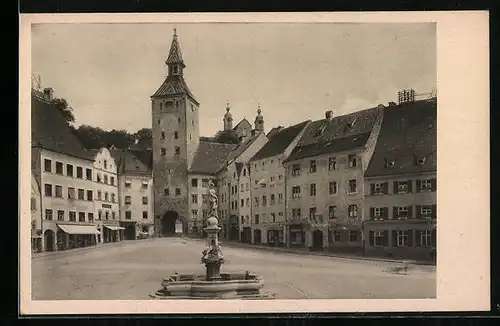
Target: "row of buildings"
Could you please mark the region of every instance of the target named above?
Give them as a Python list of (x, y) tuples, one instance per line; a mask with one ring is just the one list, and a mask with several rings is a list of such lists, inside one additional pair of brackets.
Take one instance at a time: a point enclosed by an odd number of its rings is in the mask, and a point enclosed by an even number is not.
[[(152, 148), (146, 151), (84, 150), (70, 134), (51, 135), (52, 139), (65, 139), (55, 144), (41, 142), (33, 144), (34, 178), (39, 190), (43, 226), (36, 225), (34, 234), (43, 236), (45, 249), (60, 232), (62, 240), (68, 224), (95, 229), (95, 241), (105, 241), (104, 229), (116, 231), (115, 239), (133, 238), (143, 231), (156, 236), (167, 236), (175, 232), (176, 222), (182, 222), (184, 235), (203, 236), (204, 221), (209, 217), (208, 186), (210, 179), (217, 185), (219, 197), (219, 220), (223, 230), (221, 236), (225, 239), (250, 243), (324, 250), (362, 252), (366, 254), (402, 257), (431, 257), (436, 245), (436, 137), (437, 106), (436, 97), (418, 100), (414, 91), (401, 91), (399, 103), (391, 103), (345, 115), (336, 115), (333, 110), (327, 110), (322, 119), (304, 121), (289, 127), (275, 127), (266, 133), (263, 113), (259, 107), (253, 125), (245, 118), (233, 127), (233, 117), (228, 103), (223, 118), (223, 128), (213, 139), (199, 135), (199, 104), (184, 78), (185, 65), (177, 36), (175, 32), (167, 58), (167, 77), (151, 97), (152, 135)], [(65, 200), (69, 211), (77, 212), (78, 219), (59, 221), (47, 218), (47, 210), (57, 211), (58, 199), (43, 193), (45, 185), (64, 182), (74, 182), (74, 189), (84, 189), (83, 200)], [(59, 162), (82, 167), (82, 177), (63, 177), (54, 172), (47, 172), (41, 166), (46, 158), (56, 163), (62, 152), (65, 156)], [(239, 143), (231, 144), (216, 141), (221, 134), (232, 136)], [(42, 116), (50, 129), (66, 130), (62, 125), (54, 128), (54, 119)], [(103, 183), (105, 173), (116, 181), (116, 186)], [(107, 199), (95, 197), (98, 190), (109, 193)], [(112, 201), (111, 193), (115, 193), (116, 203)], [(90, 192), (92, 200), (85, 200)], [(102, 215), (106, 208), (110, 215)], [(99, 183), (97, 176), (103, 174)]]

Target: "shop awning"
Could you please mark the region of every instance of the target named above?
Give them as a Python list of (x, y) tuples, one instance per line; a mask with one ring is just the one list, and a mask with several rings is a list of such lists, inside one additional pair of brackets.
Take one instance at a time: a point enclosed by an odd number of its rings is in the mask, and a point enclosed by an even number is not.
[(96, 226), (90, 225), (66, 225), (58, 224), (58, 227), (66, 233), (71, 234), (101, 234), (99, 230), (97, 230)]
[(103, 226), (111, 230), (125, 230), (125, 228), (124, 227), (116, 226), (111, 226), (105, 225)]

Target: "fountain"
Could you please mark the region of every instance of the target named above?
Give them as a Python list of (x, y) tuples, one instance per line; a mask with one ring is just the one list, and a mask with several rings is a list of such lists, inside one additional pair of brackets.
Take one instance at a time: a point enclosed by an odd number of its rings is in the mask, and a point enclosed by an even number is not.
[(274, 298), (274, 294), (261, 292), (264, 286), (263, 277), (249, 272), (241, 273), (225, 273), (221, 272), (221, 266), (224, 262), (224, 258), (219, 244), (218, 235), (221, 229), (218, 224), (218, 199), (213, 182), (209, 181), (209, 189), (211, 208), (210, 216), (207, 220), (204, 230), (207, 235), (207, 245), (202, 254), (201, 262), (205, 265), (206, 270), (206, 274), (180, 274), (176, 273), (168, 278), (163, 280), (161, 289), (150, 295), (152, 298), (159, 299), (270, 299)]

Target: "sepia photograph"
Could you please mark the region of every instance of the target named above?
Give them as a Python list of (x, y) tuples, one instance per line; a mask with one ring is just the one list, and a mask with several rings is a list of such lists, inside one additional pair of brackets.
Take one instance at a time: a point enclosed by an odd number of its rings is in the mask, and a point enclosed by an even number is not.
[(30, 24), (30, 83), (31, 169), (29, 211), (31, 243), (28, 254), (31, 302), (85, 300), (143, 300), (158, 302), (250, 300), (269, 302), (305, 299), (436, 299), (441, 258), (441, 222), (442, 217), (437, 194), (441, 192), (441, 166), (438, 174), (438, 112), (442, 83), (438, 89), (437, 22), (218, 22), (160, 22), (138, 23), (126, 22), (38, 23)]

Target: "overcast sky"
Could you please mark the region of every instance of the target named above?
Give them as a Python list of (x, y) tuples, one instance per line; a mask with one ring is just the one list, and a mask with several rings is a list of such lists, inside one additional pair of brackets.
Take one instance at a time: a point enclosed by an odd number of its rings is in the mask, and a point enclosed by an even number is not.
[(226, 102), (229, 101), (235, 123), (245, 117), (253, 124), (259, 102), (264, 116), (266, 132), (276, 125), (288, 126), (307, 119), (322, 119), (326, 110), (333, 110), (336, 116), (397, 100), (397, 90), (405, 88), (414, 88), (417, 93), (429, 92), (436, 87), (436, 29), (434, 24), (233, 24), (216, 24), (110, 24), (46, 24), (34, 26), (32, 33), (32, 73), (41, 75), (42, 87), (53, 87), (55, 96), (67, 99), (74, 110), (77, 125), (87, 124), (107, 129), (125, 129), (132, 132), (144, 127), (151, 127), (151, 96), (162, 83), (166, 75), (165, 61), (171, 44), (174, 26), (176, 28), (186, 66), (184, 76), (191, 90), (200, 104), (201, 135), (209, 136), (221, 129)]

